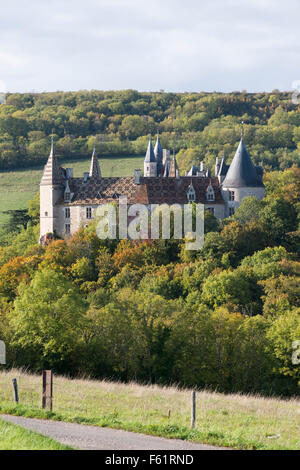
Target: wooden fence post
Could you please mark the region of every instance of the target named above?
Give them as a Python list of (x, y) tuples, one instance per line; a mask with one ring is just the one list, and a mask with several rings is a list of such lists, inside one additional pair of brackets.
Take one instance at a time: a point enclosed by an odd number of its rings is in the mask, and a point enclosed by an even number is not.
[(15, 377), (12, 381), (13, 385), (14, 393), (14, 399), (17, 404), (19, 403), (18, 387), (17, 380)]
[(191, 400), (191, 428), (193, 428), (195, 427), (196, 413), (196, 392), (194, 391), (192, 391)]
[(44, 370), (42, 373), (42, 387), (43, 385), (42, 394), (42, 408), (52, 411), (53, 389), (53, 374), (52, 370)]

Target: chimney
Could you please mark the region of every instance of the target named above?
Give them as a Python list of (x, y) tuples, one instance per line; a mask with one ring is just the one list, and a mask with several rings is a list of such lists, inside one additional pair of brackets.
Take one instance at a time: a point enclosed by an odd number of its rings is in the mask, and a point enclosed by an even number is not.
[(84, 179), (83, 177), (84, 183), (86, 183), (89, 177), (89, 173), (88, 172), (84, 172)]
[(141, 170), (139, 169), (135, 169), (134, 172), (134, 184), (138, 185), (140, 184)]
[(205, 171), (205, 164), (202, 160), (200, 163), (200, 171), (203, 172)]

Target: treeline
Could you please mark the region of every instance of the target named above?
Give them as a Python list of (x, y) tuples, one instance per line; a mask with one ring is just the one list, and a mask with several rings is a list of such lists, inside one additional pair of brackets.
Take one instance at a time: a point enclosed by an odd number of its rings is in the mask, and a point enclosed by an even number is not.
[(174, 148), (179, 152), (178, 159), (180, 167), (184, 171), (190, 164), (197, 164), (203, 159), (212, 170), (216, 156), (224, 154), (230, 162), (240, 136), (242, 120), (244, 124), (244, 132), (247, 145), (256, 164), (263, 162), (266, 169), (286, 169), (294, 164), (299, 165), (300, 157), (300, 107), (292, 103), (290, 94), (277, 91), (270, 93), (258, 93), (254, 94), (234, 92), (229, 94), (215, 93), (170, 93), (160, 92), (144, 93), (133, 90), (113, 91), (92, 91), (8, 94), (5, 103), (0, 105), (0, 169), (9, 169), (44, 163), (50, 147), (50, 135), (53, 131), (56, 143), (57, 155), (63, 159), (89, 157), (95, 142), (98, 153), (104, 155), (115, 155), (144, 154), (149, 133), (155, 134), (159, 128), (163, 147)]
[(75, 375), (83, 372), (92, 376), (166, 384), (175, 382), (183, 386), (211, 387), (226, 392), (236, 391), (283, 395), (299, 394), (300, 368), (292, 360), (294, 342), (300, 339), (300, 307), (299, 216), (300, 170), (295, 167), (286, 171), (269, 173), (265, 179), (267, 195), (262, 202), (253, 197), (245, 198), (233, 217), (219, 223), (210, 213), (206, 214), (206, 235), (203, 250), (193, 252), (185, 250), (184, 241), (174, 240), (143, 243), (125, 240), (105, 241), (97, 239), (94, 221), (67, 240), (56, 240), (45, 246), (38, 245), (38, 197), (29, 205), (27, 229), (21, 227), (17, 233), (0, 233), (0, 336), (7, 344), (9, 365), (29, 367), (32, 371), (51, 367), (57, 372)]

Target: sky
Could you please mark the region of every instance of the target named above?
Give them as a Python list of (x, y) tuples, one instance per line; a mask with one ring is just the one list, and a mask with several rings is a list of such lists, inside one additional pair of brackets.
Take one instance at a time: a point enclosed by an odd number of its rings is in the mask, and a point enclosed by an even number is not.
[(256, 91), (291, 90), (295, 81), (300, 80), (300, 33), (299, 22), (300, 0), (161, 0), (1, 0), (0, 29), (0, 92), (15, 92), (93, 89), (109, 90), (120, 89), (135, 89), (141, 91), (220, 91), (227, 92), (239, 90)]

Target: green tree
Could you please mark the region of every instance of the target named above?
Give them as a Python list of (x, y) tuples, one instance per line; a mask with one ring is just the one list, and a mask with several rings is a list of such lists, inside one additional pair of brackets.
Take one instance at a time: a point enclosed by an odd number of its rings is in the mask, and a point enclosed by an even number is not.
[(85, 314), (87, 306), (77, 289), (61, 274), (48, 269), (38, 271), (29, 285), (24, 283), (20, 285), (18, 298), (14, 301), (14, 308), (10, 315), (10, 326), (13, 332), (13, 344), (25, 351), (35, 351), (30, 366), (39, 368), (47, 366), (62, 370), (66, 363), (70, 365), (73, 361), (71, 355), (75, 353), (81, 341), (86, 322)]

